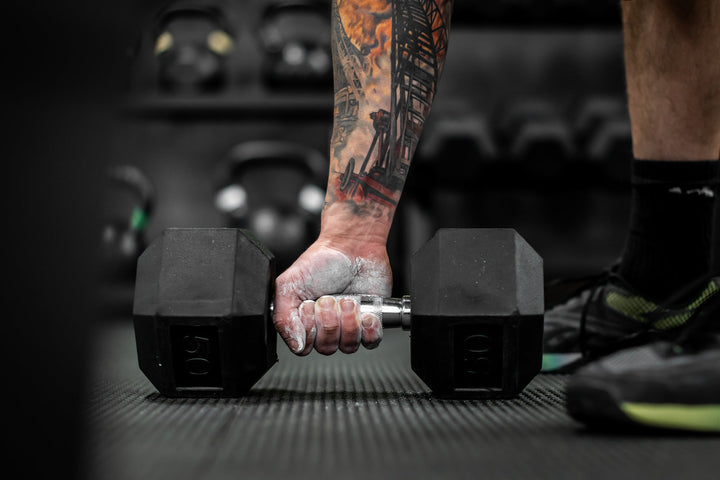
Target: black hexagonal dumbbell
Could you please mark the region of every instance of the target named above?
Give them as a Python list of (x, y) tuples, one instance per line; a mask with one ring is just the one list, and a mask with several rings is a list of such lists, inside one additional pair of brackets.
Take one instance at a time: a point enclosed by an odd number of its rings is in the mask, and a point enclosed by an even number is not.
[(277, 361), (275, 332), (269, 310), (274, 278), (274, 257), (245, 231), (234, 229), (168, 229), (143, 252), (138, 261), (133, 312), (136, 339), (140, 368), (161, 393), (171, 396), (239, 396), (246, 392)]
[(457, 397), (490, 398), (509, 398), (517, 395), (539, 371), (541, 361), (544, 302), (543, 297), (543, 270), (542, 259), (521, 236), (511, 229), (449, 229), (438, 231), (412, 258), (411, 272), (412, 310), (411, 335), (411, 365), (416, 374), (437, 394)]
[[(412, 259), (412, 297), (397, 299), (358, 295), (362, 310), (381, 315), (384, 328), (400, 327), (411, 330), (411, 367), (437, 396), (480, 398), (509, 398), (517, 395), (540, 370), (543, 311), (543, 278), (541, 257), (512, 229), (441, 229)], [(277, 360), (275, 348), (276, 338), (272, 324), (272, 288), (274, 276), (272, 255), (245, 231), (234, 229), (169, 229), (145, 251), (138, 261), (134, 318), (140, 367), (161, 393), (171, 396), (239, 396), (246, 392)]]

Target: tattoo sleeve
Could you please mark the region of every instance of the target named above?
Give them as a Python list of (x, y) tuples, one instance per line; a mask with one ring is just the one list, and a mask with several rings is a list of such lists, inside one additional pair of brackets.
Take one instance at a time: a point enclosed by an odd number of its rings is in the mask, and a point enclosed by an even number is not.
[(331, 209), (343, 210), (342, 218), (369, 217), (386, 224), (388, 232), (406, 178), (412, 158), (433, 100), (446, 56), (452, 0), (333, 0), (332, 46), (335, 86), (333, 133), (330, 146), (330, 175), (324, 215)]

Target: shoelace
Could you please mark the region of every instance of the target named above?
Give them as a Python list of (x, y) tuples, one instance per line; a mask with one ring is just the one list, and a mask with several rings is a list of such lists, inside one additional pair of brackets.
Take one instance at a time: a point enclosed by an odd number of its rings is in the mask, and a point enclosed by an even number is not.
[(617, 270), (620, 262), (616, 262), (615, 264), (599, 273), (583, 277), (567, 278), (559, 278), (548, 283), (547, 288), (558, 288), (565, 284), (578, 284), (566, 297), (570, 299), (584, 295), (584, 292), (588, 292), (583, 304), (580, 319), (578, 339), (578, 344), (581, 355), (585, 358), (591, 356), (592, 352), (588, 346), (587, 321), (590, 305), (596, 297), (600, 288), (606, 284), (614, 277), (620, 278), (617, 274)]
[(592, 352), (590, 350), (587, 344), (587, 319), (590, 305), (597, 295), (600, 288), (609, 282), (614, 275), (615, 265), (609, 269), (604, 271), (597, 275), (593, 283), (589, 287), (590, 292), (583, 306), (580, 319), (579, 338), (578, 336), (579, 347), (581, 354), (584, 358), (590, 357)]
[(660, 313), (687, 314), (691, 315), (681, 333), (673, 343), (671, 348), (675, 354), (683, 354), (687, 348), (698, 348), (706, 345), (708, 341), (712, 341), (708, 334), (715, 335), (720, 338), (720, 293), (714, 293), (695, 309), (684, 308), (680, 309), (672, 309), (671, 306), (690, 294), (706, 286), (712, 281), (718, 281), (720, 277), (709, 277), (705, 276), (690, 284), (667, 301), (659, 310), (647, 315), (651, 323), (660, 319)]
[[(607, 353), (668, 337), (671, 333), (661, 331), (655, 328), (656, 322), (670, 315), (680, 315), (685, 314), (690, 315), (680, 335), (673, 343), (675, 349), (679, 352), (684, 351), (686, 345), (703, 343), (703, 336), (698, 334), (705, 331), (712, 317), (711, 313), (703, 315), (703, 312), (712, 312), (716, 310), (720, 316), (720, 294), (714, 294), (695, 309), (675, 307), (707, 285), (714, 278), (703, 276), (690, 282), (665, 301), (657, 305), (657, 309), (642, 316), (647, 320), (640, 330), (621, 338), (604, 348), (591, 349), (587, 344), (587, 318), (591, 302), (595, 299), (599, 289), (603, 287), (607, 282), (627, 283), (616, 271), (615, 265), (603, 275), (599, 275), (584, 305), (580, 321), (579, 346), (583, 358), (589, 359), (597, 357)], [(720, 325), (717, 329), (720, 335)]]
[(651, 322), (646, 323), (636, 332), (632, 333), (620, 338), (603, 348), (591, 348), (588, 343), (589, 337), (587, 325), (587, 321), (591, 304), (595, 301), (601, 289), (607, 284), (614, 281), (615, 283), (627, 285), (627, 282), (618, 274), (619, 262), (607, 269), (596, 276), (594, 283), (586, 287), (591, 291), (586, 299), (581, 313), (578, 340), (578, 344), (581, 355), (585, 359), (591, 359), (602, 355), (608, 353), (639, 344), (646, 340), (649, 334), (653, 333), (653, 327)]
[[(590, 309), (592, 302), (596, 300), (599, 292), (606, 284), (613, 281), (617, 283), (627, 285), (627, 283), (618, 272), (619, 262), (598, 274), (585, 277), (573, 278), (561, 278), (548, 283), (548, 287), (557, 287), (565, 283), (579, 284), (569, 296), (571, 298), (582, 295), (584, 291), (589, 291), (584, 301), (579, 324), (578, 345), (582, 358), (589, 359), (624, 348), (634, 346), (647, 341), (656, 337), (660, 338), (664, 334), (654, 328), (655, 322), (670, 314), (690, 314), (693, 319), (707, 302), (703, 303), (700, 308), (692, 310), (687, 308), (679, 309), (672, 307), (708, 283), (711, 279), (705, 276), (688, 284), (669, 299), (658, 306), (655, 311), (644, 315), (647, 320), (638, 331), (620, 338), (603, 348), (593, 348), (588, 344), (589, 338), (587, 323)], [(691, 335), (690, 328), (683, 330), (684, 334)]]

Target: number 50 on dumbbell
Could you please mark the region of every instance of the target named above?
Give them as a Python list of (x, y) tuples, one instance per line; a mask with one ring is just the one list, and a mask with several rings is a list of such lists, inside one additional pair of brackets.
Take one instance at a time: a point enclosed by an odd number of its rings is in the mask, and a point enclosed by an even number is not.
[[(541, 368), (544, 303), (542, 258), (512, 229), (442, 229), (412, 257), (411, 276), (412, 296), (394, 300), (360, 295), (361, 309), (381, 315), (384, 328), (399, 327), (411, 330), (411, 367), (437, 396), (473, 398), (511, 398), (518, 395)], [(186, 397), (231, 397), (244, 395), (276, 361), (276, 336), (272, 321), (272, 300), (275, 276), (273, 255), (244, 230), (222, 229), (167, 229), (139, 256), (133, 313), (140, 369), (163, 395)]]

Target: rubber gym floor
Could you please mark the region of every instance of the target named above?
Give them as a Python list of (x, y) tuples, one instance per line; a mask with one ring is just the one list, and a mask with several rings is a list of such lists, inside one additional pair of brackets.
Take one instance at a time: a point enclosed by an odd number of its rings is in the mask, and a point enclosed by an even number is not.
[(96, 358), (87, 415), (90, 437), (87, 459), (90, 479), (383, 479), (387, 478), (518, 479), (717, 479), (720, 474), (720, 437), (670, 434), (624, 434), (588, 431), (565, 415), (563, 389), (568, 377), (539, 375), (515, 401), (436, 400), (410, 369), (408, 332), (387, 331), (380, 349), (349, 355), (294, 357), (284, 347), (279, 349), (280, 360), (243, 399), (171, 399), (160, 396), (138, 369), (132, 324), (117, 322), (103, 326), (96, 347)]

